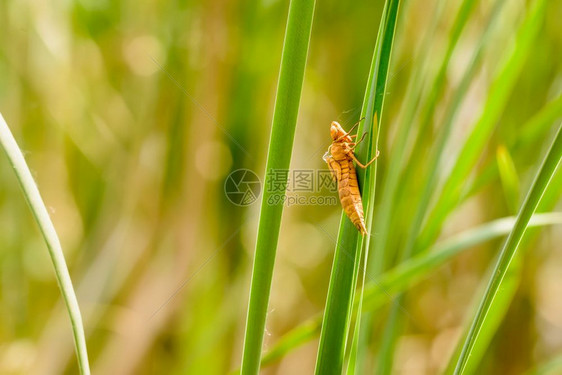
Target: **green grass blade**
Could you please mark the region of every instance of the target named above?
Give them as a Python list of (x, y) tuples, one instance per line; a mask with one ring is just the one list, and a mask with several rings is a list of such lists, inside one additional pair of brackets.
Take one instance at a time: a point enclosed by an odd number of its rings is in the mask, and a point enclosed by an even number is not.
[(471, 360), (471, 354), (478, 339), (484, 321), (491, 310), (497, 302), (496, 297), (516, 252), (519, 244), (528, 226), (529, 221), (536, 209), (543, 195), (549, 184), (562, 157), (562, 126), (561, 126), (547, 155), (520, 210), (514, 227), (504, 245), (494, 270), (493, 275), (489, 282), (486, 292), (482, 300), (465, 341), (454, 371), (455, 374), (462, 374)]
[[(377, 75), (377, 61), (380, 54), (381, 38), (383, 37), (385, 22), (388, 17), (388, 2), (386, 2), (383, 11), (379, 27), (375, 49), (371, 63), (370, 73), (364, 99), (362, 110), (362, 117), (371, 118), (373, 111), (369, 114), (365, 113), (369, 110), (367, 103), (377, 100), (370, 97), (376, 94), (376, 78), (372, 79)], [(372, 206), (369, 196), (374, 193), (374, 187), (376, 183), (376, 173), (377, 161), (375, 165), (365, 173), (361, 170), (358, 171), (358, 181), (366, 181), (362, 189), (362, 196), (365, 212), (365, 219), (368, 227), (372, 220), (372, 215), (368, 216), (372, 211)], [(355, 267), (351, 286), (351, 290), (356, 290), (357, 284), (358, 272), (360, 268), (362, 253), (366, 263), (368, 257), (368, 246), (364, 249), (363, 244), (370, 242), (368, 237), (366, 241), (362, 238), (358, 238), (355, 247)], [(347, 373), (351, 374), (355, 373), (357, 354), (359, 342), (359, 326), (360, 320), (356, 320), (348, 361)], [(369, 145), (368, 159), (372, 157), (372, 144), (378, 144), (378, 139), (380, 134), (380, 130), (375, 110)], [(350, 320), (355, 309), (350, 309), (347, 319)], [(362, 303), (362, 294), (360, 294), (359, 307)], [(362, 133), (364, 129), (360, 128), (358, 134)], [(362, 286), (364, 282), (365, 273), (364, 272), (363, 277)], [(346, 348), (344, 345), (344, 358)], [(350, 305), (353, 306), (353, 298)], [(375, 172), (371, 173), (372, 168)], [(382, 111), (382, 102), (380, 107)], [(345, 214), (343, 212), (342, 219)]]
[(515, 165), (509, 152), (505, 146), (499, 146), (496, 152), (496, 159), (502, 187), (503, 187), (506, 203), (511, 213), (515, 213), (520, 202), (520, 184)]
[[(365, 96), (363, 107), (367, 118), (371, 118), (371, 109), (368, 103), (373, 103), (374, 122), (375, 129), (371, 132), (375, 137), (369, 145), (369, 151), (366, 160), (370, 160), (377, 153), (381, 126), (377, 123), (383, 119), (384, 100), (386, 91), (390, 60), (393, 47), (397, 20), (401, 1), (393, 1), (385, 4), (388, 8), (385, 18), (386, 23), (383, 30), (379, 56), (373, 60), (379, 63), (376, 80), (376, 91), (368, 96), (376, 95), (370, 98)], [(352, 312), (356, 312), (355, 324), (349, 356), (347, 373), (362, 373), (365, 352), (367, 345), (360, 341), (361, 337), (362, 310), (363, 290), (367, 274), (371, 236), (364, 236), (359, 239), (356, 250), (359, 255), (359, 262), (361, 262), (361, 253), (363, 257), (362, 278), (358, 302)], [(365, 218), (370, 234), (374, 231), (374, 212), (375, 188), (377, 180), (377, 162), (373, 167), (365, 171), (365, 187), (362, 192), (365, 210)], [(354, 283), (354, 291), (357, 284)]]
[[(429, 159), (428, 167), (429, 173), (424, 184), (423, 192), (421, 193), (416, 212), (408, 238), (408, 242), (405, 248), (405, 256), (409, 256), (409, 253), (418, 251), (414, 246), (420, 227), (428, 209), (433, 192), (436, 190), (441, 163), (444, 156), (444, 152), (454, 125), (454, 122), (463, 100), (467, 94), (471, 83), (474, 79), (480, 65), (483, 55), (484, 50), (493, 35), (495, 25), (501, 12), (502, 7), (505, 2), (504, 0), (498, 0), (494, 5), (486, 28), (480, 40), (464, 73), (460, 83), (454, 94), (450, 105), (446, 111), (441, 129), (434, 149)], [(428, 113), (427, 121), (431, 120), (432, 114)], [(414, 151), (413, 155), (420, 152), (421, 151)], [(427, 125), (422, 123), (422, 127)], [(430, 107), (434, 104), (429, 103)]]
[[(473, 373), (477, 371), (480, 361), (486, 354), (488, 348), (495, 334), (500, 327), (504, 318), (508, 312), (512, 301), (521, 283), (521, 266), (523, 261), (524, 251), (518, 251), (515, 256), (498, 293), (495, 299), (496, 302), (487, 315), (482, 328), (478, 337), (477, 344), (471, 354), (471, 360), (465, 369), (465, 373)], [(537, 210), (549, 211), (553, 208), (560, 197), (560, 191), (557, 189), (547, 189), (544, 194)], [(452, 374), (457, 361), (461, 352), (463, 342), (459, 342), (454, 354), (451, 358), (445, 373)], [(562, 173), (558, 170), (553, 177), (550, 184), (554, 186), (560, 186)], [(520, 246), (522, 250), (526, 249), (533, 236), (525, 235), (524, 240)], [(478, 296), (484, 294), (486, 284), (482, 283)], [(469, 327), (467, 322), (463, 337), (467, 336)], [(475, 300), (473, 312), (475, 315), (478, 304)], [(534, 214), (529, 226), (530, 228), (534, 220), (538, 215)], [(537, 230), (532, 233), (536, 234)]]
[[(445, 54), (442, 60), (435, 78), (432, 84), (424, 107), (420, 115), (421, 119), (419, 133), (424, 134), (431, 123), (432, 123), (437, 105), (445, 87), (447, 72), (453, 53), (461, 35), (477, 2), (474, 0), (464, 0), (459, 9), (449, 35), (449, 39)], [(415, 150), (412, 155), (417, 155)], [(418, 138), (420, 141), (423, 137)], [(416, 146), (414, 150), (418, 149)]]
[[(485, 319), (483, 328), (480, 332), (478, 339), (478, 345), (475, 345), (471, 353), (471, 361), (467, 363), (464, 372), (468, 374), (475, 373), (479, 365), (487, 350), (489, 345), (507, 313), (519, 286), (521, 278), (522, 264), (523, 260), (519, 252), (514, 258), (503, 280), (502, 285), (495, 298), (495, 303), (490, 309)], [(456, 350), (445, 372), (447, 375), (452, 373), (462, 350), (462, 345), (459, 345)], [(480, 291), (484, 290), (485, 284), (484, 284)]]
[(377, 230), (378, 234), (373, 241), (374, 254), (369, 261), (369, 274), (379, 275), (388, 264), (387, 242), (391, 231), (391, 216), (393, 212), (395, 195), (399, 183), (404, 160), (406, 153), (406, 147), (409, 136), (412, 132), (417, 106), (421, 93), (429, 56), (429, 50), (434, 38), (441, 14), (444, 8), (444, 2), (438, 2), (432, 16), (433, 20), (424, 37), (422, 45), (420, 46), (417, 59), (420, 60), (413, 78), (409, 80), (406, 96), (403, 101), (403, 114), (397, 126), (397, 136), (388, 159), (388, 173), (382, 184), (382, 195), (380, 206), (376, 214)]
[[(450, 259), (464, 251), (490, 240), (498, 238), (507, 234), (513, 229), (515, 222), (515, 217), (508, 217), (493, 221), (461, 233), (432, 247), (385, 273), (368, 284), (365, 291), (364, 310), (373, 310), (385, 303), (395, 294), (404, 291), (410, 286), (426, 277)], [(535, 214), (531, 220), (529, 226), (538, 227), (549, 225), (562, 225), (562, 213), (550, 213), (548, 214)]]
[(554, 122), (562, 116), (562, 95), (559, 94), (556, 98), (552, 100), (548, 103), (528, 121), (522, 126), (521, 131), (518, 137), (518, 143), (535, 141), (541, 137), (551, 127)]
[(20, 149), (2, 115), (0, 113), (0, 141), (13, 167), (24, 194), (47, 245), (54, 268), (57, 281), (71, 321), (77, 357), (81, 374), (90, 374), (88, 355), (82, 319), (78, 303), (58, 236), (39, 191)]
[[(357, 230), (343, 213), (341, 220), (340, 228), (333, 263), (325, 311), (322, 323), (320, 340), (316, 366), (316, 373), (337, 373), (341, 373), (349, 322), (353, 297), (353, 284), (356, 271), (355, 264), (356, 255), (355, 251), (357, 240)], [(335, 366), (335, 370), (330, 370), (330, 366)]]
[[(432, 20), (422, 43), (419, 54), (416, 72), (409, 83), (406, 96), (403, 102), (405, 108), (400, 122), (389, 162), (388, 172), (384, 184), (380, 208), (377, 213), (378, 235), (375, 239), (374, 247), (375, 251), (369, 265), (370, 274), (378, 275), (389, 265), (392, 254), (387, 243), (391, 235), (392, 221), (391, 217), (394, 213), (396, 196), (403, 166), (406, 155), (406, 149), (407, 141), (413, 131), (412, 126), (415, 122), (415, 118), (418, 103), (423, 96), (422, 91), (423, 83), (428, 69), (426, 65), (430, 59), (430, 47), (434, 40), (434, 35), (445, 7), (443, 2), (438, 2), (432, 16)], [(423, 127), (429, 124), (436, 101), (440, 94), (445, 82), (445, 75), (451, 56), (475, 3), (475, 0), (464, 0), (457, 13), (449, 39), (445, 55), (441, 62), (438, 74), (431, 86), (431, 91), (428, 99), (431, 103), (427, 105), (423, 117), (425, 121), (421, 123), (421, 128), (417, 133), (424, 133)], [(389, 368), (392, 361), (392, 355), (380, 354), (378, 363), (379, 367), (378, 371), (384, 372), (382, 368)], [(390, 351), (392, 346), (392, 335), (385, 334), (381, 347)], [(364, 324), (368, 331), (372, 323), (372, 317), (367, 313)]]
[[(385, 304), (396, 294), (404, 291), (409, 287), (422, 280), (455, 256), (485, 242), (508, 234), (514, 227), (516, 217), (506, 217), (482, 225), (473, 229), (467, 230), (437, 244), (367, 283), (365, 287), (363, 303), (363, 312), (373, 311)], [(319, 333), (320, 329), (321, 317), (319, 316), (296, 327), (279, 340), (262, 359), (262, 365), (273, 363), (304, 343), (309, 341)], [(530, 221), (529, 227), (540, 227), (548, 225), (562, 225), (562, 213), (534, 214)]]
[[(523, 150), (531, 148), (533, 144), (540, 137), (545, 137), (545, 133), (551, 129), (553, 124), (558, 118), (562, 117), (562, 95), (560, 95), (546, 104), (540, 110), (521, 126), (521, 132), (517, 135), (517, 139), (514, 139), (509, 142), (509, 147), (512, 155)], [(476, 176), (470, 187), (461, 195), (461, 201), (481, 190), (484, 185), (491, 183), (499, 173), (497, 163), (489, 163), (480, 174)]]
[[(343, 213), (337, 243), (322, 327), (316, 367), (316, 374), (338, 374), (342, 372), (351, 316), (363, 241), (358, 241), (358, 232)], [(400, 0), (391, 0), (386, 2), (379, 28), (362, 110), (362, 116), (367, 120), (359, 125), (358, 134), (362, 134), (365, 127), (373, 124), (377, 125), (377, 119), (381, 118), (396, 24)], [(364, 171), (358, 170), (359, 184), (362, 188), (362, 194), (368, 226), (369, 214), (374, 197), (376, 169), (376, 165)], [(362, 144), (357, 148), (357, 157), (363, 160), (368, 160), (375, 155), (378, 142), (380, 122), (376, 129), (370, 129), (370, 139)]]
[[(419, 161), (418, 155), (424, 153), (423, 146), (434, 120), (435, 112), (445, 88), (447, 82), (446, 77), (450, 62), (457, 43), (475, 5), (475, 1), (465, 0), (460, 7), (451, 31), (446, 51), (436, 76), (430, 87), (430, 91), (420, 114), (420, 123), (417, 137), (413, 149), (410, 154), (410, 159), (407, 164), (412, 165)], [(439, 144), (435, 149), (434, 155), (438, 158), (427, 168), (430, 172), (435, 170), (433, 165), (438, 162), (449, 135), (453, 122), (472, 81), (478, 70), (483, 56), (483, 51), (493, 33), (493, 29), (496, 24), (496, 19), (505, 0), (497, 0), (494, 6), (482, 36), (474, 51), (470, 62), (464, 73), (460, 83), (455, 90), (454, 96), (448, 108), (439, 132)], [(416, 169), (411, 167), (408, 173)], [(424, 184), (427, 186), (432, 184)]]
[(481, 115), (458, 155), (456, 163), (442, 189), (438, 203), (433, 209), (427, 221), (430, 225), (424, 229), (420, 242), (422, 247), (426, 247), (437, 235), (443, 222), (451, 210), (457, 203), (461, 195), (466, 180), (477, 161), (504, 109), (515, 82), (521, 71), (535, 39), (541, 26), (547, 1), (543, 0), (537, 0), (518, 31), (513, 50), (507, 56), (490, 88), (490, 92)]
[(321, 324), (320, 316), (319, 316), (301, 325), (282, 338), (262, 359), (262, 365), (268, 365), (275, 362), (284, 356), (293, 349), (310, 340), (310, 338), (315, 337), (320, 332)]
[[(495, 298), (496, 303), (491, 307), (485, 319), (485, 323), (478, 337), (478, 345), (475, 345), (471, 355), (471, 360), (463, 371), (468, 374), (475, 373), (481, 360), (486, 353), (488, 347), (505, 316), (509, 308), (511, 302), (516, 293), (520, 283), (522, 266), (522, 257), (518, 254), (513, 260), (503, 280), (502, 285)], [(445, 372), (447, 375), (452, 373), (462, 350), (462, 345), (459, 345), (451, 359)], [(484, 283), (479, 291), (483, 291), (486, 285)]]
[[(433, 193), (436, 189), (440, 168), (439, 166), (452, 129), (455, 118), (463, 98), (464, 98), (480, 64), (484, 49), (493, 33), (496, 22), (504, 1), (500, 0), (495, 3), (486, 28), (466, 70), (459, 86), (455, 92), (451, 104), (447, 109), (444, 120), (428, 162), (428, 173), (423, 184), (423, 188), (418, 200), (413, 219), (409, 227), (406, 238), (406, 243), (398, 257), (403, 261), (419, 250), (415, 246), (423, 221), (426, 216)], [(385, 326), (384, 340), (380, 349), (377, 373), (384, 374), (390, 373), (392, 367), (394, 348), (398, 334), (398, 328), (394, 326), (400, 324), (399, 310), (404, 298), (400, 295), (393, 305), (388, 321)], [(430, 102), (424, 119), (429, 122), (421, 124), (422, 132), (418, 139), (425, 138), (424, 133), (431, 120), (435, 104)], [(472, 5), (461, 6), (456, 22), (466, 22), (467, 17), (464, 13), (470, 10)], [(454, 25), (453, 30), (452, 42), (456, 42), (463, 27)], [(435, 83), (437, 86), (442, 84), (439, 72)], [(450, 44), (446, 58), (450, 58), (449, 54), (452, 48)], [(439, 92), (434, 92), (435, 98), (431, 97), (430, 101), (439, 96)], [(412, 168), (410, 163), (410, 172), (417, 170), (418, 168)], [(414, 151), (413, 156), (420, 153), (420, 151)]]
[[(275, 105), (266, 169), (265, 186), (269, 186), (268, 182), (273, 176), (268, 171), (289, 169), (298, 112), (303, 83), (315, 4), (315, 0), (292, 0), (290, 3)], [(273, 192), (264, 189), (261, 206), (248, 309), (242, 363), (242, 374), (257, 374), (259, 370), (267, 310), (283, 206), (283, 199), (272, 201), (273, 195), (284, 195), (285, 191)]]

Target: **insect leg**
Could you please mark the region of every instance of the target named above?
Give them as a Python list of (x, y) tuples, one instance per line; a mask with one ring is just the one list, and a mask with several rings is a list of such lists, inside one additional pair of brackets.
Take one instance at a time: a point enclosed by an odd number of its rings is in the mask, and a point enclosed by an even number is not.
[(364, 169), (366, 168), (378, 158), (380, 152), (377, 149), (377, 152), (374, 158), (364, 165), (358, 161), (354, 154), (352, 153), (349, 154), (354, 161), (355, 161), (357, 165)]
[[(360, 139), (360, 140), (354, 143), (353, 144), (352, 150), (355, 149), (360, 142), (362, 142), (367, 134), (367, 132), (365, 132)], [(357, 135), (353, 136), (351, 137), (356, 137)]]

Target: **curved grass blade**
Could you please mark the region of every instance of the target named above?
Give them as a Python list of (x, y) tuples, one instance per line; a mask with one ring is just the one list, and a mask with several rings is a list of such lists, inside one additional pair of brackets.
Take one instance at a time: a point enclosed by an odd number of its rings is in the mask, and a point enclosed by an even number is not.
[[(369, 274), (380, 274), (389, 261), (389, 256), (387, 243), (391, 230), (391, 219), (402, 170), (406, 156), (406, 146), (408, 137), (412, 132), (411, 126), (414, 122), (417, 105), (422, 96), (423, 78), (426, 74), (430, 47), (434, 40), (435, 33), (444, 9), (445, 2), (438, 2), (433, 13), (433, 19), (427, 32), (419, 52), (421, 61), (417, 64), (418, 68), (414, 77), (410, 80), (404, 101), (404, 114), (398, 125), (396, 141), (389, 161), (388, 174), (383, 184), (382, 198), (377, 215), (377, 222), (380, 223), (379, 233), (374, 242), (375, 253), (369, 263)], [(446, 51), (436, 76), (430, 86), (431, 90), (426, 101), (426, 106), (421, 117), (419, 134), (423, 134), (425, 128), (431, 123), (437, 100), (444, 88), (447, 69), (454, 49), (474, 7), (476, 0), (464, 0), (457, 13), (449, 39)]]
[[(428, 173), (425, 179), (422, 190), (419, 196), (413, 219), (410, 224), (406, 238), (406, 244), (398, 257), (403, 261), (419, 251), (416, 246), (416, 242), (430, 203), (433, 194), (436, 189), (440, 169), (439, 165), (448, 142), (456, 115), (480, 64), (484, 49), (493, 34), (495, 25), (505, 0), (499, 0), (494, 5), (489, 17), (489, 21), (468, 66), (454, 95), (451, 104), (447, 109), (444, 120), (433, 149), (429, 156)], [(404, 298), (400, 295), (393, 305), (386, 325), (384, 338), (380, 351), (377, 372), (381, 374), (390, 373), (392, 367), (394, 348), (398, 334), (398, 327), (401, 319), (398, 315)], [(453, 41), (457, 40), (459, 27), (454, 27)], [(426, 115), (425, 121), (431, 121), (433, 108)], [(466, 21), (466, 15), (457, 17), (461, 21)], [(424, 130), (430, 124), (422, 123), (421, 126)], [(465, 7), (461, 5), (461, 12), (465, 11)], [(438, 75), (436, 84), (439, 84), (440, 77)], [(430, 108), (436, 104), (428, 103)], [(419, 169), (416, 167), (409, 170), (413, 171)]]
[(519, 137), (517, 139), (516, 143), (518, 144), (524, 142), (531, 142), (541, 138), (545, 132), (551, 127), (554, 122), (562, 116), (562, 95), (558, 94), (558, 96), (549, 102), (529, 120), (522, 126)]
[(448, 177), (442, 189), (438, 192), (439, 200), (430, 213), (427, 220), (428, 225), (423, 230), (418, 243), (421, 247), (425, 247), (435, 239), (445, 219), (461, 197), (464, 184), (477, 161), (504, 109), (517, 79), (530, 52), (534, 41), (538, 34), (544, 15), (547, 0), (537, 0), (527, 15), (523, 23), (518, 30), (513, 50), (507, 55), (497, 76), (490, 87), (490, 92), (481, 115), (471, 132), (457, 157), (455, 165)]
[[(369, 274), (378, 275), (388, 266), (393, 255), (387, 243), (391, 235), (392, 221), (392, 216), (402, 170), (406, 156), (406, 146), (408, 138), (413, 133), (411, 129), (419, 102), (423, 95), (422, 91), (425, 74), (430, 55), (428, 51), (434, 40), (434, 35), (445, 6), (445, 2), (438, 2), (427, 31), (419, 52), (420, 60), (414, 77), (410, 80), (404, 101), (404, 107), (402, 119), (399, 123), (396, 139), (389, 162), (388, 173), (384, 182), (381, 203), (376, 216), (379, 224), (379, 235), (375, 238), (374, 245), (375, 253), (369, 263)], [(437, 75), (431, 85), (431, 89), (422, 119), (421, 128), (418, 133), (422, 134), (424, 128), (428, 126), (432, 117), (436, 102), (443, 89), (445, 82), (445, 74), (454, 49), (476, 2), (472, 0), (464, 0), (457, 13), (449, 38), (448, 45)], [(379, 361), (379, 371), (383, 371), (383, 368), (389, 368), (393, 356), (385, 354), (378, 356), (384, 360)], [(367, 339), (366, 335), (372, 324), (372, 317), (369, 313), (364, 318), (365, 332), (362, 339), (364, 343)], [(382, 347), (391, 350), (392, 342), (390, 334), (384, 336), (389, 339), (383, 339)]]
[[(457, 115), (462, 103), (477, 72), (483, 57), (484, 50), (494, 33), (494, 26), (496, 24), (505, 0), (498, 0), (494, 5), (488, 23), (480, 41), (475, 50), (451, 101), (451, 105), (447, 108), (436, 144), (429, 161), (428, 166), (429, 173), (426, 178), (423, 191), (420, 195), (415, 217), (412, 223), (408, 237), (408, 242), (405, 248), (405, 257), (409, 256), (411, 252), (416, 253), (415, 241), (419, 233), (420, 228), (428, 210), (432, 195), (436, 189), (440, 167), (449, 138)], [(431, 121), (432, 114), (428, 112), (426, 121)], [(429, 103), (430, 108), (435, 104)], [(422, 127), (429, 126), (422, 123)]]
[[(481, 360), (485, 354), (492, 339), (502, 322), (517, 291), (520, 282), (522, 267), (522, 259), (519, 253), (514, 259), (506, 274), (501, 287), (495, 298), (496, 303), (492, 307), (488, 313), (478, 339), (478, 345), (475, 345), (471, 355), (471, 360), (467, 365), (464, 372), (468, 374), (475, 373)], [(449, 362), (448, 366), (444, 373), (449, 374), (453, 373), (456, 364), (460, 355), (462, 348), (462, 342), (459, 342), (454, 354)], [(483, 284), (479, 291), (478, 295), (481, 295), (484, 291), (486, 284)], [(475, 301), (474, 306), (477, 306), (477, 301)], [(490, 269), (489, 274), (494, 270)]]
[(54, 268), (57, 281), (71, 321), (77, 357), (81, 374), (90, 374), (88, 355), (82, 319), (78, 303), (59, 239), (36, 184), (15, 139), (1, 114), (0, 115), (0, 141), (13, 167), (24, 194), (47, 245)]
[[(476, 228), (468, 230), (440, 243), (399, 265), (368, 284), (365, 291), (364, 310), (373, 310), (388, 302), (392, 296), (405, 290), (410, 286), (421, 280), (453, 257), (463, 252), (487, 241), (506, 235), (513, 229), (515, 222), (515, 217), (507, 217), (490, 222)], [(547, 225), (562, 225), (562, 213), (550, 213), (546, 214), (535, 214), (529, 223), (529, 227), (541, 227)]]
[[(521, 127), (521, 131), (517, 135), (517, 139), (510, 140), (508, 149), (512, 155), (522, 150), (529, 149), (534, 142), (541, 137), (547, 136), (547, 131), (552, 128), (553, 124), (558, 118), (562, 117), (562, 95), (560, 95), (546, 104), (526, 122)], [(487, 184), (491, 183), (499, 173), (497, 163), (489, 163), (484, 169), (474, 180), (469, 188), (465, 191), (461, 197), (462, 201), (479, 191)]]
[[(507, 234), (512, 230), (515, 222), (515, 217), (506, 217), (482, 225), (458, 234), (437, 244), (393, 269), (368, 282), (365, 288), (362, 308), (363, 312), (373, 311), (387, 303), (396, 294), (404, 291), (409, 287), (422, 280), (455, 256), (487, 241), (498, 238)], [(262, 359), (262, 365), (269, 365), (283, 357), (288, 353), (303, 344), (313, 339), (320, 332), (321, 316), (317, 316), (293, 329), (278, 341)], [(530, 221), (529, 227), (540, 227), (548, 225), (562, 225), (562, 213), (534, 214)]]
[[(292, 0), (290, 4), (274, 111), (271, 135), (266, 166), (265, 186), (269, 186), (273, 175), (270, 171), (289, 169), (298, 112), (303, 83), (315, 4), (315, 0)], [(268, 303), (283, 206), (283, 199), (271, 199), (284, 196), (285, 191), (274, 192), (264, 189), (261, 206), (248, 309), (241, 370), (242, 374), (257, 374), (259, 369)]]
[[(448, 43), (445, 54), (442, 60), (437, 73), (431, 86), (430, 91), (426, 100), (426, 104), (423, 108), (420, 114), (420, 123), (419, 134), (425, 134), (428, 128), (433, 121), (437, 105), (445, 87), (447, 74), (447, 70), (456, 46), (473, 10), (478, 3), (474, 0), (464, 0), (459, 9), (451, 30)], [(412, 156), (419, 155), (419, 143), (417, 142), (413, 149)], [(492, 16), (491, 17), (488, 27), (495, 22)], [(424, 138), (419, 136), (417, 140), (421, 140)]]
[[(477, 344), (471, 354), (471, 360), (468, 364), (465, 370), (466, 373), (475, 373), (478, 369), (478, 365), (487, 352), (488, 348), (495, 334), (501, 325), (504, 318), (508, 312), (512, 301), (520, 285), (522, 275), (521, 268), (525, 252), (521, 250), (527, 249), (529, 243), (535, 236), (526, 234), (520, 247), (522, 249), (516, 254), (495, 299), (496, 302), (488, 314), (478, 337)], [(561, 192), (557, 189), (547, 189), (541, 200), (537, 210), (549, 211), (553, 208), (560, 197)], [(454, 368), (462, 350), (462, 342), (459, 342), (454, 354), (451, 358), (445, 373), (450, 374), (454, 371)], [(560, 181), (562, 176), (561, 170), (557, 170), (550, 183), (553, 186), (561, 186), (562, 181)], [(479, 293), (476, 293), (477, 296), (484, 294), (486, 284), (483, 282)], [(475, 315), (478, 305), (478, 300), (472, 304), (474, 307), (473, 312)], [(470, 328), (467, 321), (466, 328), (466, 332)], [(531, 220), (530, 224), (537, 215), (535, 214)], [(537, 234), (537, 231), (533, 231), (532, 234)], [(465, 332), (463, 337), (469, 333)]]
[[(361, 259), (361, 251), (364, 240), (358, 241), (358, 232), (344, 214), (342, 218), (337, 242), (325, 311), (321, 331), (315, 374), (340, 374), (343, 368), (345, 352), (350, 323), (358, 271)], [(376, 119), (381, 117), (382, 110), (396, 23), (400, 0), (387, 0), (384, 7), (374, 52), (362, 110), (362, 117), (366, 118), (365, 124), (376, 124)], [(376, 162), (373, 169), (369, 168), (366, 172), (359, 169), (358, 176), (359, 184), (362, 188), (365, 210), (368, 214), (374, 198), (374, 184), (376, 173)], [(358, 157), (367, 160), (375, 155), (380, 127), (370, 130), (370, 138), (367, 144), (361, 144), (357, 151)], [(364, 128), (363, 122), (359, 127), (358, 134), (363, 134)], [(369, 214), (365, 217), (369, 220)]]
[(471, 325), (455, 368), (454, 373), (459, 374), (464, 373), (467, 366), (472, 359), (471, 354), (474, 350), (484, 323), (491, 309), (495, 308), (498, 303), (496, 299), (498, 292), (507, 273), (518, 248), (520, 242), (528, 226), (529, 221), (536, 209), (556, 170), (562, 158), (562, 126), (561, 126), (544, 161), (520, 210), (514, 227), (507, 239), (500, 254), (492, 276), (490, 280), (485, 294), (481, 301), (480, 305)]

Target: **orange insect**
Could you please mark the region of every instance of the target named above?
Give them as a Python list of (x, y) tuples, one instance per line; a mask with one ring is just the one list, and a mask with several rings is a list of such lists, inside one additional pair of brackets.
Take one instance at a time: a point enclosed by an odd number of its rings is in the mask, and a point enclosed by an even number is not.
[(355, 124), (349, 132), (345, 132), (338, 122), (332, 121), (330, 129), (330, 134), (333, 141), (324, 155), (323, 159), (328, 165), (337, 182), (340, 200), (345, 213), (362, 235), (368, 234), (365, 224), (363, 208), (356, 172), (353, 161), (362, 168), (366, 168), (377, 159), (379, 152), (377, 151), (376, 156), (370, 161), (364, 165), (357, 160), (354, 153), (354, 149), (363, 139), (366, 134), (365, 132), (359, 141), (353, 142), (357, 135), (348, 135), (359, 123)]

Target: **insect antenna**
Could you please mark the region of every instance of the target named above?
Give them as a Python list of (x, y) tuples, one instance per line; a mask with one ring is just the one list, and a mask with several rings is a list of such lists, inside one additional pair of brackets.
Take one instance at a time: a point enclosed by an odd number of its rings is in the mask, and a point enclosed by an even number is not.
[(361, 121), (365, 120), (365, 117), (362, 118), (354, 124), (351, 128), (347, 133), (346, 135), (350, 134), (353, 130), (355, 128), (361, 123)]
[(360, 122), (364, 120), (366, 118), (364, 117), (362, 118), (352, 126), (352, 128), (343, 135), (339, 137), (335, 142), (340, 141), (346, 137), (350, 135), (350, 134), (353, 130), (355, 128), (360, 124)]

